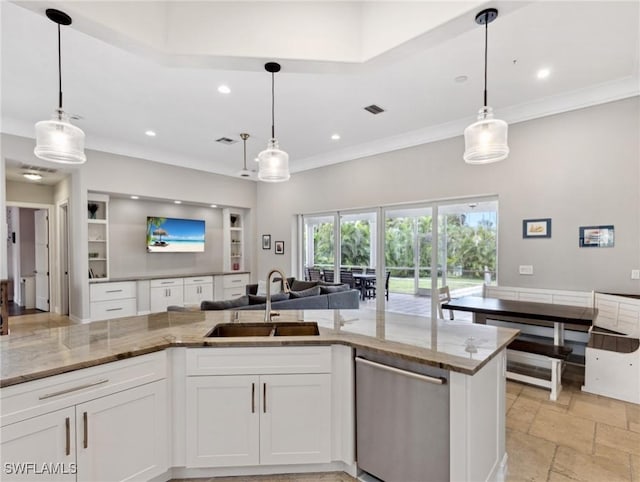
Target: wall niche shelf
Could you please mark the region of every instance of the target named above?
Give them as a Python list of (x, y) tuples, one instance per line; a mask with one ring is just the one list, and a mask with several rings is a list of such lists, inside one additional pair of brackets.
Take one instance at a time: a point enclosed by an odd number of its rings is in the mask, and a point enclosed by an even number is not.
[(88, 250), (88, 277), (90, 281), (104, 281), (109, 279), (109, 259), (108, 218), (109, 196), (102, 194), (88, 193), (87, 200), (87, 222), (88, 234), (87, 238)]
[(223, 268), (225, 272), (239, 271), (243, 271), (245, 263), (244, 258), (244, 214), (239, 210), (225, 208), (223, 211), (223, 229), (224, 235), (223, 252)]

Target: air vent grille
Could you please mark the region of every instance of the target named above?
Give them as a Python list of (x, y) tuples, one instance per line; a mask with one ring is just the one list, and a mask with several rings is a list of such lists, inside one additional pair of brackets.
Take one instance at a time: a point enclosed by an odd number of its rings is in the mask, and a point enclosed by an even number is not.
[(236, 143), (239, 141), (228, 137), (223, 137), (216, 139), (216, 142), (227, 145), (231, 145)]
[(22, 164), (20, 166), (21, 171), (22, 170), (34, 172), (49, 173), (53, 174), (57, 172), (57, 170), (51, 168), (32, 165)]
[(373, 104), (364, 108), (364, 109), (372, 114), (376, 115), (381, 113), (384, 112), (384, 109), (374, 104)]

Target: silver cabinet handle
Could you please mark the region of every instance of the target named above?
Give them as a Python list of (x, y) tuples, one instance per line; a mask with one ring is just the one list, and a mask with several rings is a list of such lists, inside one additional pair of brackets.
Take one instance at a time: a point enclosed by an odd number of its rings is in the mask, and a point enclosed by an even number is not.
[(88, 415), (86, 411), (84, 412), (83, 413), (84, 429), (83, 440), (83, 445), (85, 449), (88, 448)]
[(251, 412), (254, 413), (255, 413), (255, 383), (252, 383), (252, 395), (251, 408)]
[(232, 283), (240, 283), (243, 281), (239, 279), (236, 280), (231, 280)]
[(163, 281), (159, 284), (164, 284), (164, 285), (168, 284), (172, 284), (175, 282), (171, 281)]
[(116, 293), (123, 292), (123, 290), (121, 289), (118, 289), (114, 290), (107, 290), (104, 292), (109, 293)]
[(124, 308), (120, 307), (118, 308), (114, 308), (106, 309), (105, 311), (109, 312), (114, 311), (120, 311)]
[(90, 383), (75, 387), (43, 395), (39, 397), (39, 400), (43, 400), (65, 394), (84, 389), (110, 382), (108, 381), (110, 380), (105, 378), (92, 383)]
[(66, 433), (66, 446), (65, 455), (69, 456), (70, 454), (71, 447), (70, 446), (70, 418), (66, 417), (65, 423)]
[(266, 383), (263, 383), (263, 412), (266, 413), (267, 411), (267, 397), (266, 399), (267, 393), (267, 387)]
[(386, 365), (374, 362), (360, 357), (355, 358), (356, 363), (360, 363), (378, 368), (383, 370), (392, 372), (397, 374), (406, 376), (412, 378), (430, 383), (437, 384), (446, 384), (446, 378), (440, 377), (432, 377), (408, 371), (400, 369)]

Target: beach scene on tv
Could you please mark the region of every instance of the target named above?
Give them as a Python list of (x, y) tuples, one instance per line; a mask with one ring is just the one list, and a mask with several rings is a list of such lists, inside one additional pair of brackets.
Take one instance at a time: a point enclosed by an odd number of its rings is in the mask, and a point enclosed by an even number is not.
[(178, 219), (174, 218), (147, 217), (147, 226), (146, 243), (148, 252), (203, 252), (205, 240), (205, 220)]

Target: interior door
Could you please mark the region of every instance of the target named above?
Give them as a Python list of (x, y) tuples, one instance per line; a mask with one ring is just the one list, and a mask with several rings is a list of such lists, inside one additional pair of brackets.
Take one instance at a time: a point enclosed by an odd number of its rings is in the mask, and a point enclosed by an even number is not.
[(35, 260), (36, 294), (36, 309), (44, 311), (50, 311), (49, 300), (49, 253), (48, 240), (49, 236), (48, 231), (48, 211), (45, 209), (41, 209), (34, 212), (35, 222)]
[(63, 315), (69, 315), (69, 263), (68, 242), (69, 238), (68, 233), (68, 204), (63, 204), (60, 209), (60, 238), (61, 260), (61, 296), (60, 313)]

